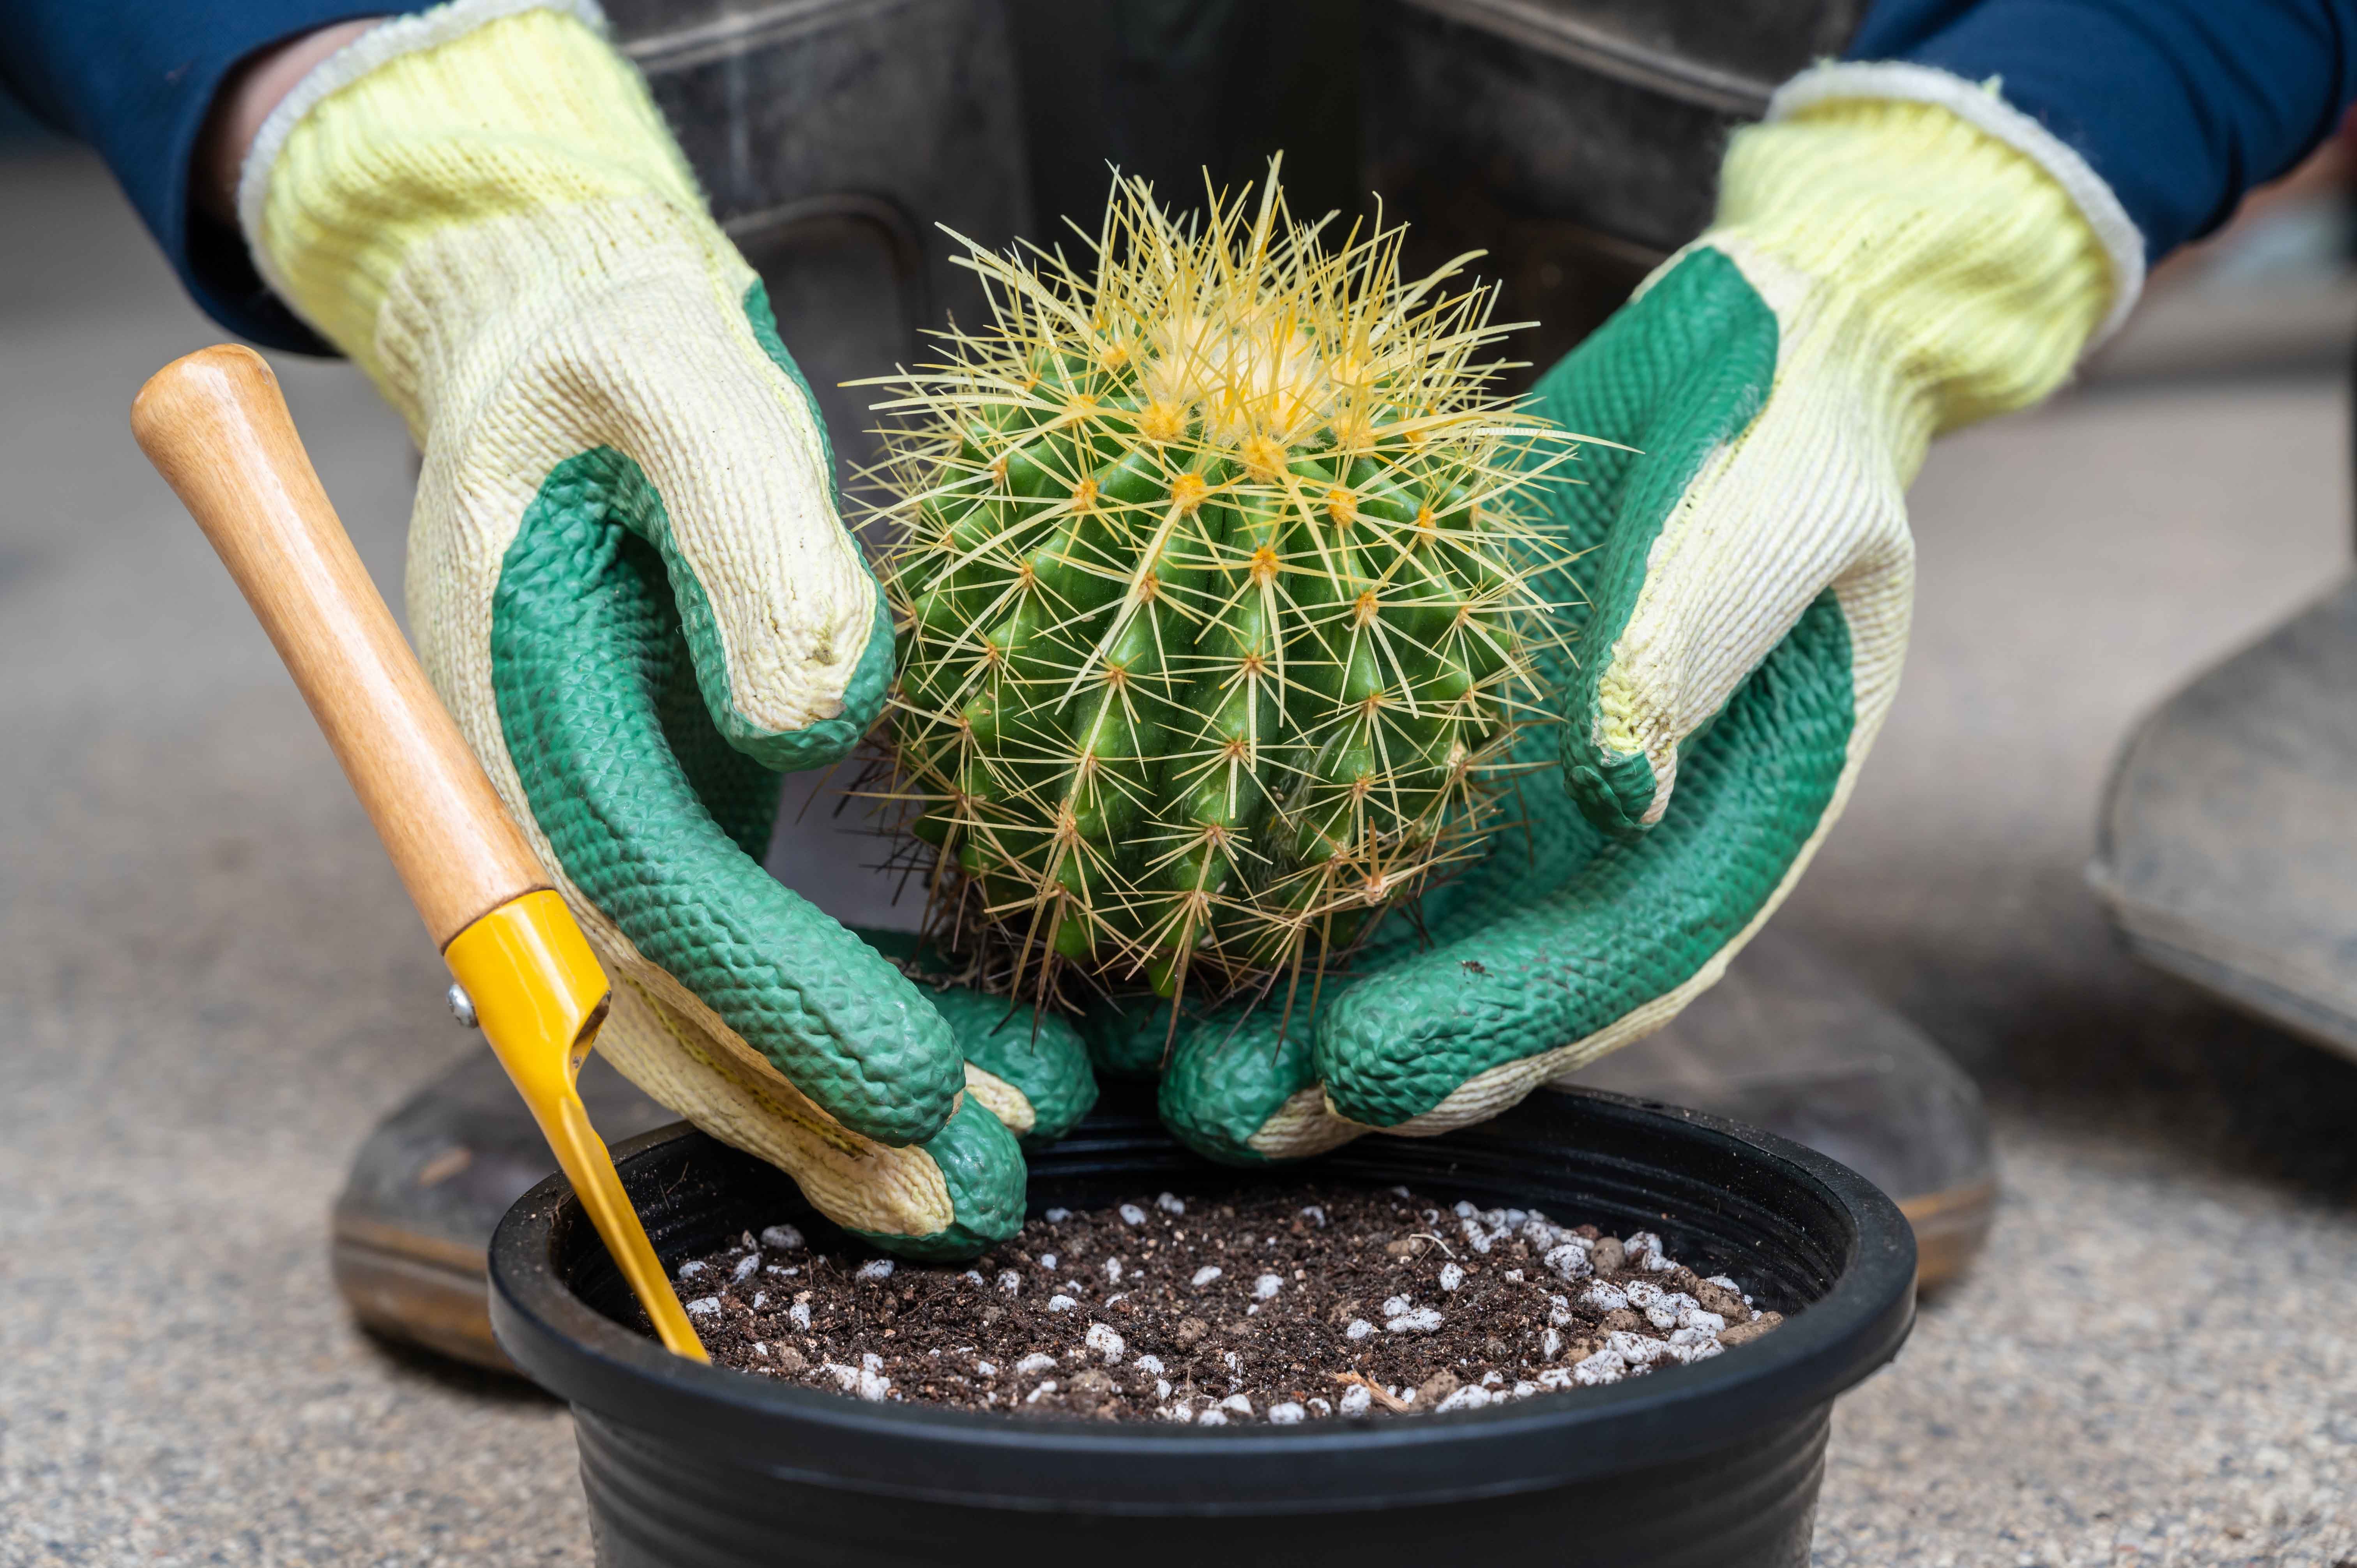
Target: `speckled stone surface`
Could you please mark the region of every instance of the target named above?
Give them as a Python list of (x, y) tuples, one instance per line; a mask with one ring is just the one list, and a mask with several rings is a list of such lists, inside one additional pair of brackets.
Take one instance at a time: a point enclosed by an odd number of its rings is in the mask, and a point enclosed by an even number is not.
[[(0, 1563), (586, 1563), (588, 1555), (567, 1417), (540, 1397), (385, 1351), (343, 1322), (325, 1270), (326, 1211), (351, 1151), (379, 1113), (470, 1043), (441, 1014), (439, 968), (306, 714), (215, 562), (129, 442), (123, 414), (145, 374), (210, 338), (112, 193), (78, 160), (0, 166)], [(1916, 489), (1923, 592), (1907, 688), (1854, 806), (1781, 921), (1867, 976), (1980, 1073), (1996, 1113), (2007, 1197), (1986, 1264), (1927, 1309), (1908, 1351), (1839, 1408), (1817, 1542), (1823, 1564), (2330, 1564), (2357, 1555), (2357, 1069), (2146, 974), (2116, 954), (2080, 880), (2104, 768), (2125, 725), (2181, 678), (2323, 588), (2348, 557), (2343, 403), (2320, 381), (2104, 393), (1945, 444)], [(296, 413), (368, 562), (396, 597), (410, 464), (400, 426), (346, 370), (281, 364)]]

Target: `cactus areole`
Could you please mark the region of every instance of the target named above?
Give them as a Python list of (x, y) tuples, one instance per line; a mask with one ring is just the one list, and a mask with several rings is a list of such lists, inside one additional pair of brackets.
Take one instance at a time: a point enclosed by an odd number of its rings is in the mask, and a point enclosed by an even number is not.
[(1331, 971), (1393, 911), (1479, 850), (1505, 813), (1506, 752), (1518, 726), (1545, 714), (1530, 652), (1557, 632), (1532, 581), (1548, 559), (1530, 489), (1573, 454), (1572, 440), (1496, 396), (1482, 352), (1499, 338), (1484, 289), (1399, 276), (1399, 230), (1333, 239), (1288, 217), (1272, 169), (1265, 187), (1181, 219), (1140, 183), (1120, 180), (1082, 263), (1033, 248), (1005, 256), (968, 244), (992, 304), (986, 326), (943, 334), (944, 361), (892, 379), (881, 487), (893, 540), (884, 573), (899, 632), (888, 786), (928, 881), (930, 933), (979, 983), (1051, 1003), (1081, 1000), (1071, 983), (1217, 1000)]

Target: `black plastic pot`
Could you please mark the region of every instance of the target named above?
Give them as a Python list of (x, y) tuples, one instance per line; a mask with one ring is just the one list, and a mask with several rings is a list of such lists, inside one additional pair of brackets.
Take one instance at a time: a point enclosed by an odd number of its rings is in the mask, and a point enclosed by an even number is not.
[[(1540, 1208), (1560, 1222), (1658, 1231), (1671, 1253), (1704, 1273), (1724, 1272), (1791, 1321), (1762, 1339), (1697, 1365), (1478, 1412), (1267, 1427), (1050, 1422), (859, 1401), (677, 1360), (630, 1326), (636, 1308), (561, 1178), (544, 1183), (509, 1211), (491, 1245), (491, 1317), (500, 1342), (520, 1368), (573, 1404), (598, 1561), (611, 1566), (1041, 1563), (1095, 1568), (1257, 1563), (1474, 1563), (1776, 1565), (1805, 1563), (1833, 1399), (1894, 1356), (1913, 1324), (1914, 1241), (1899, 1209), (1860, 1176), (1800, 1146), (1711, 1117), (1609, 1095), (1540, 1093), (1495, 1121), (1438, 1139), (1366, 1138), (1319, 1161), (1321, 1178), (1413, 1186), (1437, 1198)], [(791, 1219), (823, 1241), (830, 1233), (780, 1173), (683, 1127), (649, 1133), (617, 1149), (622, 1176), (667, 1263), (718, 1248), (747, 1230)], [(1141, 1102), (1112, 1096), (1074, 1136), (1031, 1160), (1031, 1203), (1081, 1207), (1168, 1188), (1207, 1194), (1268, 1178), (1208, 1166), (1173, 1145)]]

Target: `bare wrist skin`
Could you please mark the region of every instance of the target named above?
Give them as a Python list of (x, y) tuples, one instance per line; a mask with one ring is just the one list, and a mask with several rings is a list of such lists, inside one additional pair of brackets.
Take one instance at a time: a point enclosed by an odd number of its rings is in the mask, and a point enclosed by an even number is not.
[(232, 224), (236, 223), (236, 195), (242, 165), (253, 140), (273, 110), (314, 67), (379, 24), (382, 16), (333, 24), (268, 46), (240, 63), (226, 79), (215, 99), (200, 136), (191, 168), (192, 195), (204, 212)]

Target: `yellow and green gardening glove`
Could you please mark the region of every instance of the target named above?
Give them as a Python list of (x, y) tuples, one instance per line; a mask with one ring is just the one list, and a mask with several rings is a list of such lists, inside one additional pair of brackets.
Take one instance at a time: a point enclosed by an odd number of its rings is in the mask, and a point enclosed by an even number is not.
[(408, 597), (413, 635), (436, 685), (618, 983), (598, 1047), (638, 1086), (716, 1136), (786, 1168), (829, 1218), (913, 1257), (967, 1255), (1020, 1225), (1025, 1174), (1017, 1140), (1060, 1134), (1094, 1098), (1083, 1049), (1069, 1028), (963, 992), (920, 990), (879, 951), (774, 881), (761, 867), (784, 771), (826, 764), (846, 753), (877, 715), (891, 672), (892, 632), (880, 592), (839, 519), (827, 439), (756, 275), (716, 226), (640, 78), (602, 37), (593, 10), (467, 0), (375, 27), (307, 75), (257, 136), (240, 185), (241, 220), (266, 279), (364, 371), (406, 418), (425, 456), (411, 532)]
[[(1369, 1131), (1434, 1134), (1504, 1110), (1539, 1084), (1660, 1027), (1712, 983), (1789, 892), (1839, 811), (1894, 696), (1908, 636), (1913, 558), (1901, 498), (1935, 433), (2042, 398), (2138, 288), (2142, 243), (2106, 187), (2069, 150), (1988, 90), (1917, 67), (1825, 67), (1786, 88), (1769, 124), (1738, 133), (1726, 160), (1718, 220), (1535, 389), (1537, 413), (1629, 450), (1593, 446), (1546, 503), (1565, 553), (1589, 552), (1542, 596), (1575, 602), (1576, 646), (1545, 660), (1563, 725), (1525, 731), (1520, 757), (1555, 768), (1518, 779), (1519, 816), (1478, 866), (1426, 897), (1420, 928), (1398, 919), (1322, 993), (1314, 1018), (1269, 1007), (1180, 1027), (1159, 1090), (1165, 1120), (1193, 1147), (1235, 1163), (1302, 1156)], [(1085, 1025), (1103, 1070), (1148, 1070), (1162, 1063), (1168, 1015), (1102, 1008)]]

